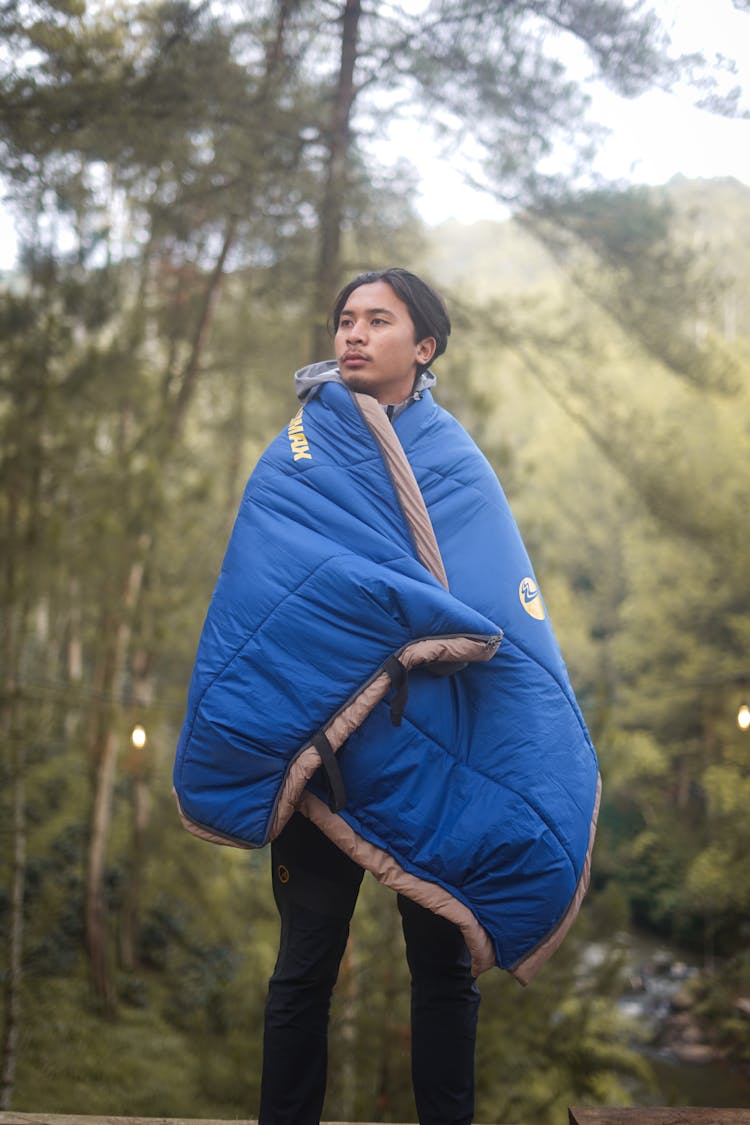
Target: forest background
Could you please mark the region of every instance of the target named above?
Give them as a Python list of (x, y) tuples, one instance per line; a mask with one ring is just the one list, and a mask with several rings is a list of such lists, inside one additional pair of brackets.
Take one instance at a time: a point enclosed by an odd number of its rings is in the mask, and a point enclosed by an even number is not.
[[(497, 973), (484, 977), (478, 1072), (478, 1120), (559, 1122), (572, 1102), (628, 1103), (649, 1097), (649, 1068), (616, 1001), (624, 986), (618, 935), (637, 929), (666, 937), (702, 962), (693, 997), (706, 1037), (735, 1065), (750, 1065), (750, 915), (749, 735), (737, 725), (739, 706), (750, 701), (750, 390), (750, 189), (734, 181), (675, 181), (662, 190), (594, 184), (586, 174), (597, 138), (582, 89), (550, 46), (569, 37), (584, 47), (603, 79), (626, 96), (689, 74), (716, 113), (739, 113), (738, 91), (725, 91), (704, 60), (677, 58), (649, 7), (608, 1), (428, 4), (418, 18), (394, 4), (370, 9), (356, 1), (113, 4), (29, 1), (0, 7), (0, 138), (7, 203), (16, 218), (22, 254), (0, 289), (0, 735), (0, 930), (4, 992), (0, 1105), (29, 1111), (245, 1118), (256, 1112), (263, 999), (278, 937), (265, 853), (239, 853), (198, 843), (180, 829), (169, 788), (172, 758), (199, 630), (245, 480), (262, 449), (294, 412), (291, 372), (332, 350), (325, 317), (338, 284), (360, 269), (401, 262), (435, 280), (455, 321), (449, 350), (437, 367), (439, 400), (462, 419), (498, 470), (528, 546), (601, 761), (605, 790), (592, 893), (571, 938), (529, 991)], [(368, 880), (339, 982), (332, 1027), (332, 1078), (325, 1114), (329, 1119), (413, 1120), (408, 1061), (408, 988), (393, 897)], [(415, 170), (407, 163), (386, 170), (368, 155), (385, 113), (409, 113), (435, 128), (447, 160), (465, 151), (513, 220), (423, 227), (413, 209)], [(591, 943), (604, 943), (607, 955), (582, 972)]]

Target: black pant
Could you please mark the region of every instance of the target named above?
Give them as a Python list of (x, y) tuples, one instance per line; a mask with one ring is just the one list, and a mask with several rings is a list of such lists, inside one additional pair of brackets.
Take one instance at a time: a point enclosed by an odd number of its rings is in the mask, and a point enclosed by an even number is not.
[[(328, 1025), (331, 996), (348, 936), (350, 922), (364, 872), (300, 814), (295, 815), (272, 846), (273, 889), (281, 920), (280, 949), (267, 994), (259, 1125), (318, 1125), (326, 1091)], [(480, 994), (471, 973), (469, 954), (459, 930), (452, 923), (398, 895), (411, 978), (412, 1078), (420, 1125), (470, 1125), (474, 1107), (474, 1051)]]

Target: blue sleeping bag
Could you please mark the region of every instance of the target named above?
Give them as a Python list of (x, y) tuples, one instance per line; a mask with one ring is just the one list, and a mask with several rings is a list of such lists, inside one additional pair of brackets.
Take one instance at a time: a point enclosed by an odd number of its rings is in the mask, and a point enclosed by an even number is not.
[(563, 938), (587, 888), (600, 789), (595, 753), (568, 679), (525, 548), (496, 476), (464, 428), (426, 393), (391, 423), (374, 399), (325, 382), (265, 451), (247, 485), (202, 632), (175, 764), (174, 786), (183, 822), (196, 834), (218, 842), (258, 848), (274, 837), (297, 808), (380, 880), (454, 921), (463, 930), (477, 973), (496, 963), (526, 983)]

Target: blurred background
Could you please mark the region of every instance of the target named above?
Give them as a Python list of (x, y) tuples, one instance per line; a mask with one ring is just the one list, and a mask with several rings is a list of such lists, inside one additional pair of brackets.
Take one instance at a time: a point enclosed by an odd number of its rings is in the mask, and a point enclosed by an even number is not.
[[(477, 1120), (561, 1123), (570, 1104), (750, 1105), (750, 34), (748, 0), (504, 0), (382, 0), (178, 0), (122, 4), (109, 0), (9, 0), (0, 6), (0, 832), (1, 1108), (54, 1113), (243, 1118), (257, 1114), (262, 1007), (278, 939), (266, 851), (237, 852), (196, 841), (178, 825), (170, 774), (197, 639), (244, 483), (262, 449), (295, 411), (292, 371), (332, 353), (327, 314), (338, 286), (360, 270), (401, 263), (432, 280), (444, 294), (455, 324), (449, 350), (436, 366), (438, 399), (461, 419), (497, 468), (525, 538), (600, 757), (605, 789), (591, 895), (567, 943), (528, 990), (496, 970), (482, 977)], [(414, 1121), (409, 1074), (408, 982), (394, 896), (366, 879), (334, 1004), (327, 1120)]]

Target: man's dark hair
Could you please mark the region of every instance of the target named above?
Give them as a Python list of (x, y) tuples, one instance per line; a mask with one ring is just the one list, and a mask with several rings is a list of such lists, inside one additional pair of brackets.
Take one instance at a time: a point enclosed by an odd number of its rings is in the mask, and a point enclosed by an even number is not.
[(347, 283), (336, 298), (333, 310), (334, 331), (338, 330), (340, 317), (352, 292), (361, 286), (380, 281), (387, 282), (407, 307), (414, 325), (416, 342), (431, 336), (436, 340), (436, 348), (433, 360), (445, 352), (451, 329), (450, 319), (443, 300), (428, 284), (411, 272), (399, 267), (392, 267), (383, 270), (364, 272)]

